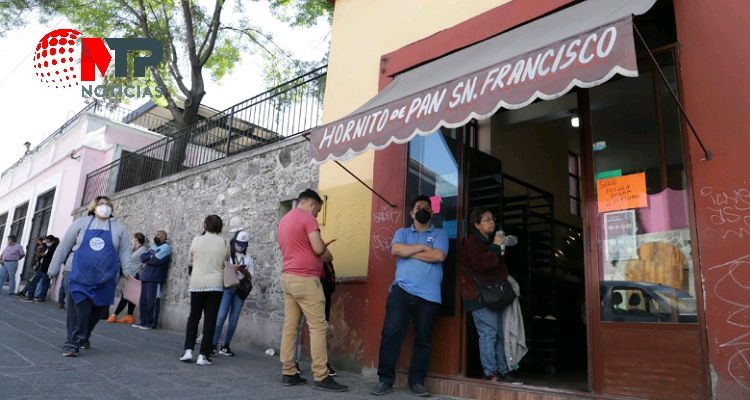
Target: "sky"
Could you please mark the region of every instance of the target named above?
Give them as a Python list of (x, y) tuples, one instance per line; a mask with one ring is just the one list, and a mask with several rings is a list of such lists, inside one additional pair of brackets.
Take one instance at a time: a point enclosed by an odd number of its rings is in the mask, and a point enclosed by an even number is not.
[[(0, 147), (0, 171), (4, 171), (22, 156), (25, 149), (23, 142), (32, 142), (32, 148), (62, 125), (72, 116), (85, 106), (80, 89), (50, 89), (36, 78), (32, 60), (36, 45), (45, 34), (54, 29), (75, 27), (62, 17), (53, 17), (47, 25), (39, 24), (33, 15), (25, 27), (9, 32), (4, 38), (0, 38), (0, 52), (3, 60), (0, 64)], [(322, 18), (313, 29), (293, 28), (275, 18), (268, 9), (266, 1), (262, 0), (257, 2), (246, 2), (244, 13), (239, 15), (228, 1), (222, 13), (222, 23), (227, 24), (240, 18), (248, 18), (254, 23), (273, 35), (274, 42), (282, 49), (305, 61), (321, 60), (328, 50), (329, 24)], [(221, 110), (266, 90), (262, 77), (263, 61), (259, 55), (244, 54), (241, 62), (220, 82), (213, 82), (208, 73), (204, 72), (206, 91), (203, 104)], [(135, 109), (145, 101), (134, 101), (122, 106), (129, 109)]]

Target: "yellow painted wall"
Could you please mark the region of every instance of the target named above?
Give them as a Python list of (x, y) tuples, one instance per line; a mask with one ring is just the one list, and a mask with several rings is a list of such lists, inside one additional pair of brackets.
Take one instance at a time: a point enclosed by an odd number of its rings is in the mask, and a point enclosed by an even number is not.
[[(511, 0), (336, 0), (335, 5), (326, 89), (324, 101), (324, 122), (330, 122), (343, 117), (363, 104), (378, 92), (380, 57), (384, 55), (505, 3)], [(328, 196), (325, 223), (321, 228), (324, 240), (339, 239), (331, 248), (333, 255), (338, 276), (366, 276), (369, 249), (372, 194), (333, 162), (327, 162), (320, 166), (319, 192)], [(343, 164), (371, 186), (374, 153), (370, 151)]]

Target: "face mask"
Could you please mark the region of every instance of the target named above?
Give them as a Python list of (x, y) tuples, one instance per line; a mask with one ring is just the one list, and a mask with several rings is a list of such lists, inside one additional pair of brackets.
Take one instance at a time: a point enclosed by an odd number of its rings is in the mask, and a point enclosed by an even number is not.
[(162, 242), (162, 240), (158, 237), (155, 236), (153, 239), (153, 241), (157, 246), (161, 244)]
[(425, 224), (430, 221), (432, 214), (426, 209), (421, 209), (415, 213), (415, 218), (419, 223), (424, 224)]
[(247, 246), (242, 246), (238, 244), (235, 243), (234, 247), (235, 251), (239, 253), (243, 253), (243, 255), (247, 248)]
[(108, 205), (97, 205), (95, 209), (95, 212), (97, 216), (104, 218), (109, 218), (111, 214), (112, 210), (112, 208)]

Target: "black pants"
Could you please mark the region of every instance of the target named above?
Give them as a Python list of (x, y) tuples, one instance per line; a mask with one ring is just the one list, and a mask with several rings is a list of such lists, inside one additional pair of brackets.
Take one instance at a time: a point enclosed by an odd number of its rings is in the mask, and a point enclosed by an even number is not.
[(157, 291), (159, 284), (158, 282), (150, 282), (142, 281), (142, 288), (139, 302), (140, 318), (140, 326), (153, 327), (155, 326), (156, 301)]
[(214, 335), (217, 320), (217, 316), (223, 293), (220, 291), (211, 291), (209, 292), (191, 292), (190, 315), (187, 322), (186, 333), (186, 338), (184, 348), (192, 350), (194, 348), (197, 337), (198, 326), (201, 318), (202, 313), (204, 317), (203, 332), (203, 337), (199, 353), (205, 356), (210, 356), (212, 345), (212, 339)]
[(122, 296), (116, 308), (115, 313), (113, 314), (118, 315), (127, 307), (127, 315), (133, 315), (135, 308), (135, 304), (131, 302), (123, 297)]
[(431, 351), (431, 334), (440, 305), (412, 295), (395, 285), (387, 298), (385, 319), (381, 336), (378, 370), (379, 381), (393, 385), (395, 378), (395, 368), (398, 355), (409, 324), (409, 319), (413, 322), (415, 335), (413, 349), (408, 378), (409, 384), (423, 384), (429, 366)]
[(66, 350), (72, 349), (77, 351), (85, 342), (89, 340), (92, 332), (99, 320), (107, 313), (108, 306), (95, 306), (90, 299), (85, 299), (79, 303), (75, 303), (68, 293), (67, 300), (67, 339), (62, 348)]

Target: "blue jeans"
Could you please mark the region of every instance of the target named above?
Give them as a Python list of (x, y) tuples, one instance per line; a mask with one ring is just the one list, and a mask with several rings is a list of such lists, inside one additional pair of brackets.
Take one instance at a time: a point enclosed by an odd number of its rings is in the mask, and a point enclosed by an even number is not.
[(431, 352), (431, 339), (432, 331), (439, 309), (440, 305), (410, 294), (405, 291), (395, 284), (387, 298), (385, 319), (381, 335), (378, 370), (379, 381), (392, 385), (395, 380), (395, 370), (397, 358), (410, 321), (414, 324), (414, 342), (408, 377), (408, 384), (423, 384), (429, 367)]
[(213, 339), (213, 343), (214, 347), (218, 346), (219, 340), (221, 336), (222, 330), (225, 320), (229, 317), (226, 335), (223, 344), (229, 346), (236, 329), (238, 320), (245, 300), (240, 298), (236, 293), (234, 289), (226, 288), (223, 293), (223, 294), (217, 318), (216, 328)]
[(14, 294), (16, 287), (16, 273), (18, 265), (18, 261), (5, 261), (0, 268), (0, 294), (2, 291), (2, 287), (7, 277), (9, 280), (9, 294)]
[(45, 300), (50, 283), (49, 278), (45, 272), (37, 270), (34, 275), (27, 285), (26, 292), (28, 300), (34, 299)]
[(485, 307), (471, 312), (479, 335), (479, 343), (480, 359), (485, 375), (489, 375), (496, 371), (506, 375), (509, 371), (505, 355), (502, 316), (502, 311), (494, 311)]

